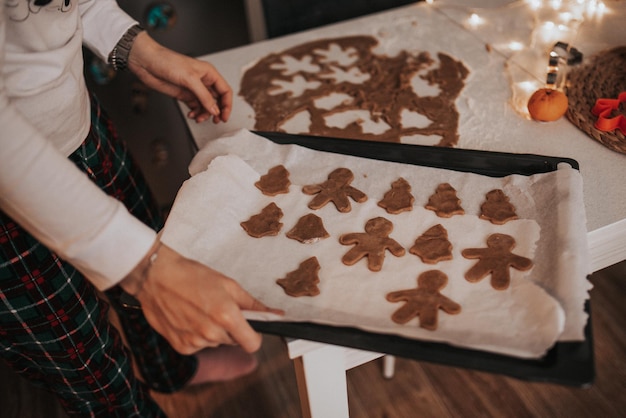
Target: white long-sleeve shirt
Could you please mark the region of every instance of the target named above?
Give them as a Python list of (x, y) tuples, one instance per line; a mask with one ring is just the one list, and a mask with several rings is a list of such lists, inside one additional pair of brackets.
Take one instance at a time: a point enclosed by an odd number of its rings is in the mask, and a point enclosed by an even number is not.
[(105, 289), (117, 283), (134, 268), (150, 248), (156, 238), (155, 232), (130, 215), (121, 203), (105, 194), (96, 186), (67, 158), (82, 142), (88, 134), (90, 123), (89, 99), (83, 76), (82, 47), (83, 43), (104, 59), (129, 27), (137, 23), (119, 8), (114, 0), (53, 0), (45, 6), (34, 6), (30, 0), (2, 0), (0, 7), (0, 208), (49, 248), (74, 265), (99, 289)]

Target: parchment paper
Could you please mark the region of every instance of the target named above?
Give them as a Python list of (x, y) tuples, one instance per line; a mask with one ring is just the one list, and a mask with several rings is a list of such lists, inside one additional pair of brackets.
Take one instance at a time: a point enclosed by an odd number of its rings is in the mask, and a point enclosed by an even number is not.
[[(293, 145), (278, 145), (245, 130), (214, 140), (199, 152), (189, 168), (193, 176), (181, 188), (168, 219), (162, 238), (167, 245), (236, 279), (252, 294), (268, 305), (284, 309), (287, 316), (261, 320), (304, 321), (358, 327), (370, 331), (396, 334), (411, 338), (446, 342), (455, 345), (522, 357), (540, 357), (559, 339), (582, 339), (586, 316), (583, 307), (589, 289), (584, 207), (582, 203), (582, 185), (579, 173), (568, 166), (548, 174), (496, 178), (403, 164), (384, 162), (311, 150)], [(461, 314), (451, 315), (439, 310), (438, 330), (430, 331), (420, 328), (416, 319), (404, 325), (395, 324), (389, 317), (402, 303), (389, 303), (384, 296), (391, 291), (416, 288), (418, 274), (432, 269), (442, 270), (448, 277), (448, 284), (440, 292), (462, 306)], [(460, 251), (465, 248), (484, 248), (486, 236), (496, 232), (508, 234), (517, 240), (513, 253), (533, 259), (535, 266), (528, 273), (511, 269), (511, 286), (505, 291), (493, 290), (487, 277), (478, 283), (468, 283), (462, 275), (477, 261), (463, 258)], [(343, 265), (340, 258), (352, 247), (339, 244), (338, 237), (343, 233), (362, 232), (366, 220), (381, 215), (394, 223), (393, 237), (408, 250), (402, 258), (387, 253), (381, 272), (368, 271), (365, 259), (352, 266)], [(323, 182), (331, 171), (339, 167), (348, 167), (356, 175), (352, 185), (366, 193), (370, 198), (362, 204), (352, 202), (352, 212), (340, 214), (332, 204), (314, 212), (306, 206), (312, 197), (300, 192), (303, 185)], [(275, 281), (297, 268), (300, 262), (314, 255), (320, 262), (320, 296), (295, 298), (287, 295)], [(408, 251), (418, 236), (437, 223), (444, 226), (453, 245), (453, 260), (428, 265)], [(283, 228), (277, 237), (250, 238), (239, 224), (273, 201), (284, 211)], [(502, 188), (515, 206), (520, 219), (499, 226), (478, 218), (485, 193), (496, 188)], [(456, 189), (466, 215), (441, 218), (423, 206), (441, 182), (448, 182)], [(390, 215), (376, 204), (399, 176), (411, 183), (415, 202), (413, 211)], [(306, 213), (315, 213), (322, 218), (331, 237), (311, 244), (303, 244), (284, 235)], [(263, 195), (253, 184), (276, 164), (283, 164), (290, 173), (291, 186), (288, 194), (271, 197)], [(252, 313), (248, 317), (260, 319)]]

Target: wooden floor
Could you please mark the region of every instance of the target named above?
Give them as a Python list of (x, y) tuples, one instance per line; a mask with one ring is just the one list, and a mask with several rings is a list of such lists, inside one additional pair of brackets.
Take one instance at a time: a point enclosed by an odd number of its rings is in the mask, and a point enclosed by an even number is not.
[[(347, 372), (348, 380), (349, 406), (352, 418), (467, 417), (599, 417), (608, 418), (625, 416), (626, 404), (626, 262), (593, 274), (591, 298), (596, 364), (596, 380), (590, 388), (574, 388), (542, 383), (531, 383), (486, 373), (397, 359), (395, 377), (387, 381), (381, 376), (381, 364), (377, 361), (360, 366)], [(183, 391), (173, 395), (155, 395), (156, 400), (172, 418), (297, 418), (301, 415), (294, 371), (282, 339), (266, 335), (260, 355), (261, 367), (252, 374), (233, 382), (208, 385)], [(6, 418), (60, 418), (65, 416), (51, 396), (33, 387), (0, 365), (0, 416)]]

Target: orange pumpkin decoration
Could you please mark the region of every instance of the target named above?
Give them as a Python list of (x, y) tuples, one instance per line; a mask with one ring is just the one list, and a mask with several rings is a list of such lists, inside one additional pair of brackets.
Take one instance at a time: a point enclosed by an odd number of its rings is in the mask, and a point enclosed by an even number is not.
[(563, 116), (567, 110), (568, 106), (568, 98), (563, 92), (548, 88), (542, 88), (533, 93), (533, 94), (530, 98), (527, 105), (530, 115), (534, 120), (547, 122), (556, 120)]

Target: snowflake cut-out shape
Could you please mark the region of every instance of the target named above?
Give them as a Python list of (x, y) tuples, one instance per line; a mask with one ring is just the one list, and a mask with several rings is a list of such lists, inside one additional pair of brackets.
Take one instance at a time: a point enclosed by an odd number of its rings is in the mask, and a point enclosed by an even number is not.
[(317, 55), (321, 56), (320, 61), (322, 63), (335, 63), (341, 66), (347, 67), (352, 65), (357, 62), (359, 58), (358, 51), (354, 48), (350, 47), (343, 50), (337, 43), (331, 43), (327, 49), (317, 49), (313, 52)]
[(270, 90), (269, 94), (273, 95), (277, 95), (285, 93), (289, 93), (290, 97), (298, 97), (302, 95), (305, 91), (310, 90), (314, 90), (320, 86), (321, 82), (317, 81), (307, 81), (302, 75), (298, 75), (289, 80), (272, 80), (272, 84), (277, 86)]
[(361, 84), (371, 78), (372, 75), (361, 72), (358, 68), (354, 67), (350, 68), (346, 71), (338, 67), (331, 66), (330, 68), (333, 72), (326, 74), (322, 74), (318, 77), (326, 79), (334, 79), (335, 83), (338, 84), (344, 82), (348, 82), (354, 84)]
[(316, 64), (312, 64), (312, 56), (304, 56), (299, 60), (291, 56), (286, 56), (282, 57), (282, 62), (274, 64), (270, 68), (278, 70), (282, 70), (282, 74), (286, 76), (293, 75), (301, 72), (308, 73), (315, 73), (320, 71), (320, 67)]

